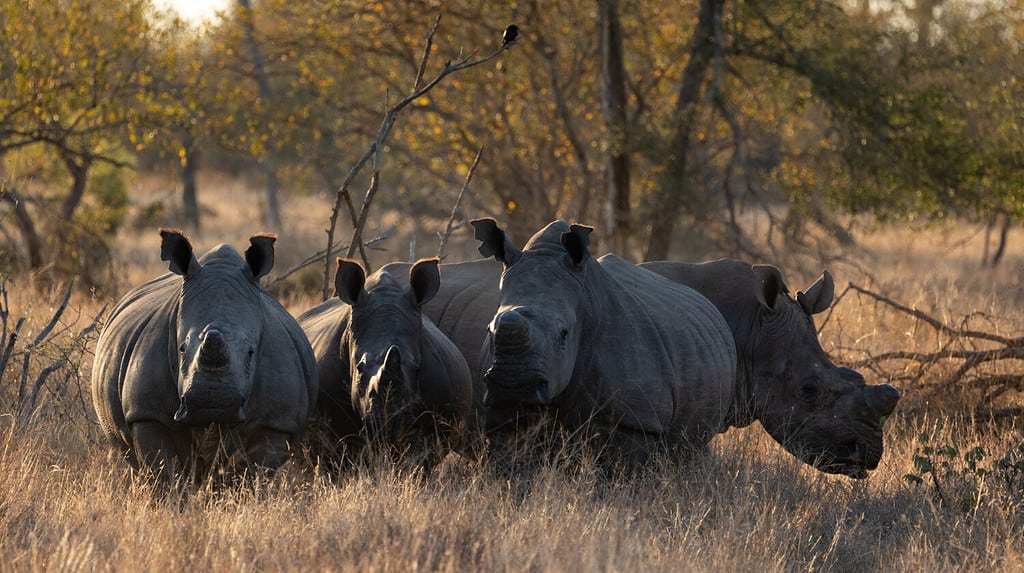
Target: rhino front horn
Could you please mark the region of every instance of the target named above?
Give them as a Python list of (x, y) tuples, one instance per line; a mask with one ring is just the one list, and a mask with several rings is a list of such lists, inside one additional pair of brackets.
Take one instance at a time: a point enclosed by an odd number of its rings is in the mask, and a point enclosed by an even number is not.
[(868, 408), (874, 413), (880, 416), (888, 416), (895, 408), (900, 397), (900, 392), (892, 386), (887, 384), (870, 386), (865, 389), (867, 393), (865, 398)]
[(217, 330), (209, 330), (205, 335), (199, 354), (199, 364), (202, 369), (218, 369), (226, 367), (229, 361), (229, 354), (227, 346), (221, 333)]

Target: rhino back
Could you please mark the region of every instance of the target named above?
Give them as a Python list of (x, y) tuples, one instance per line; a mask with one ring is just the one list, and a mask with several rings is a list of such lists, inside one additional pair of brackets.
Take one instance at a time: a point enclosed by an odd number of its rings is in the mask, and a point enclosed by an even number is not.
[(171, 362), (173, 318), (177, 307), (177, 290), (181, 281), (174, 275), (169, 273), (131, 290), (119, 301), (106, 324), (97, 343), (92, 378), (93, 403), (101, 426), (108, 437), (126, 447), (130, 445), (127, 423), (139, 419), (151, 419), (169, 424), (177, 403), (175, 377), (178, 364)]
[(601, 371), (600, 378), (612, 384), (627, 420), (639, 429), (705, 442), (721, 428), (733, 399), (736, 353), (731, 334), (722, 316), (708, 300), (693, 290), (675, 283), (612, 255), (606, 255), (598, 261), (616, 286), (613, 297), (618, 303), (618, 308), (601, 317), (601, 349), (597, 354)]

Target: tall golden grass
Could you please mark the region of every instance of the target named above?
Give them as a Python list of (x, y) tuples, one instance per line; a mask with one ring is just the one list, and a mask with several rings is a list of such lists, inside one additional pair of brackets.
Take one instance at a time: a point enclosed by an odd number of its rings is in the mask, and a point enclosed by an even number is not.
[[(1024, 570), (1024, 470), (1021, 425), (1012, 419), (971, 416), (972, 388), (953, 388), (933, 404), (921, 397), (946, 372), (940, 364), (908, 383), (898, 363), (867, 372), (870, 381), (899, 383), (905, 396), (886, 430), (886, 451), (879, 468), (863, 481), (821, 474), (790, 457), (756, 425), (718, 435), (706, 454), (690, 460), (660, 460), (650, 470), (634, 478), (608, 479), (592, 463), (552, 464), (527, 475), (511, 475), (452, 456), (426, 479), (374, 463), (332, 481), (298, 458), (273, 475), (236, 488), (200, 486), (183, 501), (168, 500), (109, 451), (95, 423), (87, 391), (91, 357), (85, 356), (62, 383), (48, 386), (33, 419), (18, 420), (12, 401), (21, 363), (8, 366), (0, 387), (0, 571), (178, 570), (239, 571), (304, 570), (349, 571), (907, 571)], [(1020, 271), (1024, 256), (1019, 232), (1011, 235), (1010, 252), (997, 270), (979, 268), (982, 234), (974, 227), (950, 225), (921, 230), (887, 229), (865, 236), (862, 246), (844, 253), (822, 246), (823, 257), (781, 255), (778, 261), (793, 290), (810, 284), (826, 263), (836, 277), (838, 293), (851, 281), (952, 324), (962, 323), (1011, 336), (1024, 332)], [(821, 342), (837, 363), (848, 364), (893, 349), (932, 351), (944, 342), (933, 330), (862, 296), (847, 291), (825, 319)], [(237, 182), (206, 178), (204, 196), (209, 213), (205, 230), (192, 239), (201, 252), (224, 240), (240, 247), (259, 228), (255, 196)], [(328, 209), (325, 198), (290, 199), (278, 247), (278, 271), (322, 247)], [(164, 271), (154, 227), (123, 232), (117, 248), (122, 290)], [(26, 337), (39, 330), (52, 314), (61, 290), (41, 291), (22, 278), (10, 283), (12, 316), (27, 316)], [(62, 326), (71, 334), (115, 298), (78, 293)], [(295, 288), (286, 292), (285, 304), (296, 314), (319, 300), (319, 295)], [(381, 261), (408, 257), (408, 229), (400, 227), (403, 245), (375, 255)], [(451, 251), (469, 257), (473, 241), (461, 234)], [(318, 288), (321, 266), (302, 279)], [(1019, 394), (1005, 397), (1006, 406), (1019, 405)], [(993, 365), (1012, 373), (1020, 364)], [(433, 254), (423, 241), (418, 254)]]

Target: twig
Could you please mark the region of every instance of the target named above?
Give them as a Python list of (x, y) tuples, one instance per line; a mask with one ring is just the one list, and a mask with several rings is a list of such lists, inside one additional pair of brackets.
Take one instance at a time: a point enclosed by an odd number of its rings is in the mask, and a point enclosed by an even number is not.
[(67, 306), (74, 286), (73, 279), (69, 284), (62, 301), (60, 305), (48, 323), (30, 344), (26, 346), (24, 352), (23, 367), (18, 396), (20, 404), (25, 398), (29, 366), (29, 361), (32, 351), (40, 345), (47, 337), (59, 320)]
[[(372, 156), (376, 148), (374, 143), (352, 168), (346, 177), (342, 185), (336, 192), (336, 200), (332, 208), (328, 229), (326, 230), (328, 248), (334, 244), (334, 240), (337, 218), (343, 202), (347, 205), (353, 227), (357, 224), (356, 212), (349, 190), (351, 183)], [(325, 261), (323, 280), (323, 300), (327, 300), (330, 295), (329, 288), (332, 265), (329, 256)], [(366, 259), (365, 251), (360, 254)]]
[[(330, 260), (330, 255), (339, 252), (343, 249), (346, 249), (349, 245), (338, 242), (329, 251), (322, 249), (300, 261), (266, 284), (265, 288), (269, 290), (278, 286), (295, 273), (313, 264), (322, 260), (326, 257)], [(371, 248), (376, 244), (391, 237), (388, 235), (381, 235), (363, 243), (363, 247)]]
[[(483, 146), (478, 151), (469, 169), (465, 179), (453, 205), (444, 233), (440, 236), (440, 242), (438, 250), (438, 258), (444, 260), (447, 256), (446, 247), (452, 233), (457, 228), (455, 221), (459, 207), (468, 188), (483, 151)], [(458, 226), (461, 226), (461, 221)]]
[[(475, 52), (464, 58), (461, 54), (453, 64), (450, 60), (435, 77), (422, 85), (421, 70), (425, 73), (427, 62), (429, 58), (433, 39), (440, 22), (440, 12), (427, 34), (426, 42), (412, 93), (393, 105), (385, 114), (375, 140), (370, 146), (357, 168), (353, 168), (352, 176), (364, 167), (370, 156), (374, 157), (374, 165), (369, 188), (365, 192), (359, 215), (355, 219), (354, 228), (347, 255), (353, 257), (356, 246), (361, 244), (361, 236), (367, 220), (369, 211), (378, 189), (380, 166), (380, 154), (395, 122), (399, 113), (410, 104), (430, 91), (447, 76), (453, 73), (492, 61), (516, 43), (503, 43), (494, 53), (479, 59), (473, 59)], [(325, 266), (324, 285), (324, 292), (328, 293), (329, 273)], [(329, 236), (333, 242), (333, 228), (336, 221), (332, 220)], [(364, 257), (364, 263), (369, 268), (369, 261)], [(342, 200), (339, 195), (338, 204)]]
[(914, 317), (930, 325), (938, 331), (954, 336), (981, 339), (999, 343), (1011, 347), (1019, 347), (1024, 346), (1024, 338), (1009, 338), (985, 332), (953, 328), (948, 326), (936, 319), (920, 311), (910, 308), (881, 295), (860, 287), (850, 282), (849, 288), (866, 295)]

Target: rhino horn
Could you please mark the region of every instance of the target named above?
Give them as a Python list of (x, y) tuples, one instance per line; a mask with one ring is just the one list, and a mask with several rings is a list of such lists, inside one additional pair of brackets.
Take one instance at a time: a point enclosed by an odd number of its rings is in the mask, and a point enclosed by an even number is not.
[(199, 351), (199, 365), (201, 369), (212, 370), (223, 369), (229, 364), (229, 355), (228, 348), (220, 331), (215, 329), (211, 329), (205, 333), (204, 339)]
[(900, 392), (892, 386), (887, 384), (865, 387), (865, 400), (870, 411), (876, 415), (881, 416), (888, 416), (895, 408), (900, 397)]
[(402, 368), (402, 362), (401, 353), (397, 346), (392, 345), (387, 352), (382, 367), (382, 376), (387, 381), (401, 380), (403, 375)]
[(528, 326), (527, 322), (520, 312), (516, 310), (507, 310), (499, 314), (495, 319), (494, 337), (495, 345), (503, 349), (510, 350), (516, 350), (524, 348), (528, 343)]

